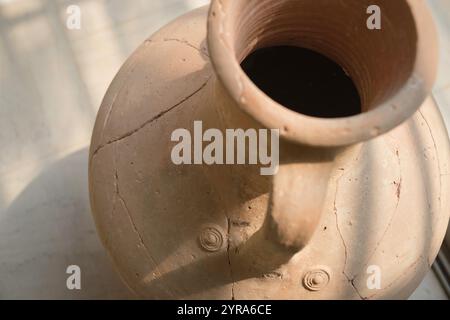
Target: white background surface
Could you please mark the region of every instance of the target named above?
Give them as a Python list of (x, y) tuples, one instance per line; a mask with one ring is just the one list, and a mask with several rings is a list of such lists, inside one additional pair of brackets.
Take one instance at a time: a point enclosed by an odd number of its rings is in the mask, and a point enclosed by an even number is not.
[[(0, 0), (0, 299), (31, 298), (131, 298), (132, 296), (119, 279), (98, 240), (89, 207), (87, 184), (87, 150), (95, 117), (102, 98), (113, 77), (130, 53), (146, 38), (160, 27), (181, 14), (209, 2), (201, 0)], [(440, 77), (435, 89), (436, 96), (450, 127), (450, 0), (429, 0), (438, 21), (441, 34), (442, 62)], [(445, 295), (433, 275), (429, 274), (412, 298), (445, 299)], [(73, 263), (82, 268), (82, 291), (69, 291), (66, 287), (66, 267)], [(65, 25), (67, 16), (66, 7), (72, 4), (80, 5), (82, 14), (82, 30), (68, 30)]]

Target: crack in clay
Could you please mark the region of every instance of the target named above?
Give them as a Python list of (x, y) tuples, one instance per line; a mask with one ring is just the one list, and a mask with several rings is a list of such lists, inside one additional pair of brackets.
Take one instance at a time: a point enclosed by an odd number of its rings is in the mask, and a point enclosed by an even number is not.
[[(141, 245), (146, 255), (154, 266), (154, 271), (158, 277), (162, 277), (162, 273), (159, 269), (155, 259), (154, 259), (145, 243), (143, 238), (138, 229), (131, 215), (131, 213), (127, 205), (125, 200), (120, 193), (119, 182), (119, 176), (118, 172), (117, 165), (115, 165), (114, 181), (115, 191), (114, 197), (116, 202), (118, 198), (122, 205), (129, 220), (133, 230), (138, 237)], [(174, 295), (170, 289), (166, 287), (161, 288), (172, 297), (174, 297)], [(117, 148), (115, 146), (114, 151), (113, 162), (116, 163), (117, 152)]]
[(125, 210), (127, 216), (134, 231), (138, 237), (140, 242), (140, 243), (144, 249), (144, 250), (151, 261), (155, 266), (155, 270), (158, 272), (159, 276), (162, 276), (162, 274), (159, 270), (157, 266), (157, 264), (155, 260), (150, 253), (149, 250), (145, 244), (141, 234), (140, 234), (128, 208), (126, 202), (122, 196), (121, 197), (119, 186), (119, 180), (118, 171), (116, 168), (115, 175), (115, 179), (116, 191), (115, 195), (119, 200), (122, 204)]
[[(337, 206), (337, 196), (339, 189), (339, 185), (340, 181), (344, 176), (346, 172), (344, 168), (340, 168), (339, 170), (342, 170), (342, 174), (336, 180), (336, 187), (334, 199), (333, 204), (334, 213), (336, 222), (336, 228), (340, 238), (341, 238), (342, 244), (344, 248), (344, 264), (342, 272), (343, 275), (361, 300), (367, 300), (359, 291), (354, 283), (356, 276), (352, 279), (347, 275), (346, 271), (348, 256), (349, 255), (347, 246), (342, 232), (339, 225), (339, 218)], [(362, 153), (364, 148), (362, 146), (357, 156), (354, 161), (358, 161)]]
[(177, 42), (185, 45), (196, 50), (202, 54), (203, 54), (209, 58), (210, 57), (207, 51), (205, 51), (200, 48), (199, 48), (192, 44), (188, 41), (184, 39), (170, 38), (165, 38), (164, 37), (163, 42)]
[[(342, 179), (345, 174), (345, 168), (341, 168), (338, 170), (342, 170), (342, 174), (336, 180), (336, 187), (333, 205), (336, 222), (336, 228), (341, 239), (344, 249), (344, 263), (343, 270), (342, 272), (347, 279), (349, 279), (348, 275), (346, 273), (346, 269), (348, 257), (348, 249), (344, 239), (343, 234), (339, 226), (339, 219), (337, 205), (336, 206), (337, 199), (337, 195), (338, 193), (340, 180)], [(359, 160), (361, 156), (364, 149), (364, 148), (365, 147), (361, 146), (359, 151), (358, 154), (353, 161), (353, 163), (357, 163)]]
[[(401, 168), (401, 163), (398, 149), (396, 149), (395, 154), (396, 155), (399, 168), (399, 182), (395, 184), (397, 185), (397, 186), (395, 195), (397, 199), (395, 208), (393, 213), (390, 218), (389, 222), (384, 231), (381, 237), (377, 242), (372, 252), (368, 257), (365, 263), (362, 268), (363, 269), (367, 267), (370, 261), (377, 251), (379, 247), (383, 241), (389, 230), (398, 211), (398, 207), (400, 202), (401, 188), (402, 182), (403, 180)], [(361, 274), (359, 273), (358, 273), (354, 275), (353, 279), (355, 279)]]
[[(131, 63), (128, 70), (125, 78), (122, 85), (117, 92), (113, 98), (111, 105), (104, 120), (102, 128), (100, 137), (100, 141), (102, 140), (104, 131), (109, 121), (111, 115), (114, 108), (117, 97), (119, 96), (123, 89), (125, 87), (130, 76), (134, 71), (138, 62), (135, 59), (134, 63)], [(168, 38), (163, 40), (163, 42), (175, 41), (181, 43), (190, 47), (194, 49), (203, 54), (209, 58), (209, 54), (207, 52), (200, 49), (190, 43), (186, 40), (182, 40), (173, 38)], [(156, 42), (151, 39), (144, 40), (144, 44), (152, 44)]]
[[(424, 121), (427, 126), (428, 130), (430, 134), (431, 139), (432, 139), (435, 151), (436, 160), (438, 168), (439, 174), (441, 174), (441, 167), (439, 159), (439, 155), (437, 145), (435, 139), (433, 135), (432, 130), (427, 120), (421, 111), (419, 109), (419, 114), (420, 114)], [(440, 178), (439, 181), (439, 212), (441, 208), (441, 202), (442, 186), (442, 182)]]
[(339, 183), (345, 174), (345, 170), (340, 176), (336, 181), (336, 187), (334, 200), (333, 204), (334, 208), (334, 212), (336, 221), (336, 227), (344, 248), (344, 265), (343, 270), (342, 272), (347, 279), (348, 279), (348, 277), (345, 271), (347, 263), (348, 254), (346, 245), (345, 240), (339, 226), (339, 220), (337, 206), (336, 204), (337, 200), (337, 196), (339, 187)]
[[(227, 248), (226, 246), (227, 254), (227, 260), (229, 268), (229, 272), (231, 283), (231, 300), (235, 300), (234, 291), (234, 284), (233, 270), (232, 266), (230, 253), (231, 245), (231, 229), (232, 225), (234, 225), (230, 218), (225, 214), (225, 217), (227, 221)], [(226, 208), (226, 212), (230, 212), (231, 211), (228, 207), (227, 209), (228, 204), (228, 200), (227, 202), (222, 196), (222, 194), (219, 190), (215, 190), (220, 200), (220, 203), (225, 203), (224, 207)], [(237, 253), (237, 251), (238, 247), (235, 248), (235, 253)], [(208, 175), (207, 171), (204, 171), (206, 175)], [(214, 187), (216, 188), (215, 184)]]
[(367, 300), (367, 298), (362, 295), (357, 288), (354, 282), (355, 280), (355, 278), (351, 279), (345, 274), (345, 271), (344, 273), (343, 271), (344, 275), (349, 283), (357, 294), (361, 300)]
[[(436, 141), (433, 135), (433, 133), (429, 123), (423, 114), (421, 110), (419, 110), (419, 113), (423, 119), (428, 129), (431, 139), (432, 139), (435, 151), (435, 156), (439, 174), (440, 176), (438, 180), (439, 180), (439, 195), (438, 200), (439, 206), (438, 211), (440, 212), (442, 208), (442, 199), (441, 201), (442, 195), (442, 182), (441, 167), (438, 150)], [(432, 264), (432, 261), (428, 261), (428, 264)]]
[[(110, 215), (110, 217), (111, 221), (112, 221), (114, 214), (116, 210), (117, 198), (117, 194), (119, 193), (118, 184), (118, 173), (116, 163), (116, 159), (115, 155), (116, 153), (116, 149), (114, 148), (113, 164), (115, 169), (113, 185), (114, 187), (114, 192), (112, 208)], [(110, 237), (108, 232), (105, 239), (105, 247), (110, 248), (111, 248), (110, 241)]]
[(110, 117), (114, 109), (114, 108), (117, 98), (126, 86), (127, 83), (129, 78), (136, 68), (137, 62), (135, 59), (134, 63), (130, 64), (129, 69), (127, 72), (126, 76), (119, 89), (114, 96), (104, 120), (100, 136), (100, 141), (104, 140), (103, 139), (103, 135), (106, 127), (109, 122)]
[[(381, 290), (386, 290), (393, 286), (393, 285), (407, 274), (409, 270), (417, 266), (422, 259), (424, 258), (423, 255), (421, 255), (410, 265), (409, 265), (407, 269), (392, 281), (385, 287)], [(367, 297), (366, 299), (371, 299), (375, 297), (379, 293), (376, 293), (372, 295)]]
[[(369, 299), (371, 297), (364, 297), (359, 291), (354, 282), (360, 273), (355, 274), (352, 278), (347, 275), (346, 271), (348, 256), (348, 249), (346, 245), (345, 240), (339, 226), (338, 212), (336, 204), (337, 195), (340, 181), (346, 173), (344, 171), (341, 176), (336, 180), (336, 189), (334, 203), (334, 211), (336, 218), (336, 224), (337, 230), (342, 241), (344, 248), (345, 258), (344, 263), (344, 267), (342, 272), (360, 298), (363, 300)], [(401, 190), (402, 181), (403, 181), (401, 169), (401, 164), (398, 150), (396, 150), (395, 153), (399, 167), (400, 173), (399, 172), (400, 178), (397, 184), (396, 195), (397, 200), (395, 209), (386, 228), (383, 233), (383, 234), (365, 263), (363, 267), (367, 266), (370, 260), (377, 251), (382, 242), (391, 226), (394, 219), (398, 210), (400, 200)]]
[(336, 220), (336, 227), (344, 248), (344, 266), (342, 272), (342, 273), (352, 287), (356, 293), (360, 298), (360, 299), (365, 300), (365, 299), (360, 293), (354, 284), (354, 279), (350, 279), (350, 277), (346, 274), (346, 270), (348, 255), (348, 250), (346, 245), (345, 240), (339, 226), (338, 210), (337, 209), (336, 203), (339, 185), (339, 181), (342, 179), (345, 174), (344, 170), (342, 174), (336, 181), (336, 187), (334, 203), (334, 212)]
[(198, 93), (205, 88), (211, 77), (209, 77), (200, 87), (191, 94), (184, 98), (180, 101), (170, 107), (159, 113), (157, 115), (146, 121), (137, 128), (133, 130), (128, 132), (117, 138), (115, 138), (99, 146), (93, 153), (92, 158), (97, 155), (100, 150), (107, 146), (125, 139), (130, 137), (137, 133), (142, 129), (165, 115), (166, 114), (175, 109), (190, 99)]
[(231, 221), (229, 217), (227, 220), (228, 225), (227, 232), (228, 230), (227, 243), (227, 254), (229, 267), (230, 273), (230, 277), (232, 281), (231, 286), (231, 300), (235, 300), (234, 289), (234, 280), (232, 268), (230, 253), (231, 237)]

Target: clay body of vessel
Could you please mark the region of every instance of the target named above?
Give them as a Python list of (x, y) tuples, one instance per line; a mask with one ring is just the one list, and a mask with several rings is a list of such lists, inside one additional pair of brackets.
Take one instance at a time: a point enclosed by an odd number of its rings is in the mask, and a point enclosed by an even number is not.
[[(172, 22), (145, 41), (126, 62), (110, 86), (99, 112), (92, 139), (89, 170), (91, 205), (100, 236), (125, 283), (141, 297), (163, 299), (350, 299), (407, 298), (420, 283), (436, 256), (445, 233), (449, 211), (449, 145), (447, 133), (439, 112), (429, 95), (436, 71), (437, 52), (434, 28), (423, 0), (351, 1), (247, 1), (213, 0), (210, 8), (198, 9)], [(275, 45), (301, 46), (322, 53), (342, 65), (356, 84), (362, 103), (362, 113), (352, 117), (325, 119), (306, 116), (283, 107), (268, 97), (253, 84), (240, 67), (240, 62), (254, 50)], [(175, 165), (171, 160), (171, 133), (178, 128), (192, 129), (194, 120), (202, 120), (204, 128), (280, 128), (280, 169), (274, 177), (259, 175), (259, 165)], [(383, 12), (383, 28), (372, 32), (366, 28), (367, 6), (378, 3)], [(381, 274), (381, 288), (375, 289), (366, 284), (375, 267)]]

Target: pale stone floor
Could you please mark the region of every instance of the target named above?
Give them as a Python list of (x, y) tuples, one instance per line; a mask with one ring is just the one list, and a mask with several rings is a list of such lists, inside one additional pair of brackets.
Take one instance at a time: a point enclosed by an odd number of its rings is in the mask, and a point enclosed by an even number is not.
[[(131, 298), (129, 292), (119, 280), (99, 242), (90, 213), (87, 189), (87, 149), (97, 109), (109, 83), (125, 59), (146, 37), (176, 16), (209, 2), (202, 0), (0, 0), (0, 240), (0, 299), (33, 298), (94, 298)], [(450, 0), (429, 0), (438, 21), (441, 34), (442, 62), (439, 80), (434, 92), (450, 127)], [(434, 276), (430, 273), (412, 298), (447, 299)], [(82, 291), (70, 291), (66, 289), (66, 267), (72, 263), (82, 268)], [(67, 5), (79, 4), (82, 14), (82, 30), (68, 30), (65, 25)]]

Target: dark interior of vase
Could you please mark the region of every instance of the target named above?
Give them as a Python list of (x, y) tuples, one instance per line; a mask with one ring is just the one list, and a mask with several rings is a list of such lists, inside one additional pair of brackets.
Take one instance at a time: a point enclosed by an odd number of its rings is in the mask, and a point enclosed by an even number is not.
[[(244, 1), (232, 1), (229, 9), (231, 13), (224, 22), (225, 34), (231, 35), (236, 58), (254, 83), (271, 98), (284, 106), (300, 113), (317, 117), (333, 118), (350, 116), (369, 111), (381, 106), (400, 90), (412, 74), (416, 57), (417, 32), (411, 10), (406, 0), (343, 0), (339, 1), (319, 0), (309, 1), (287, 0), (280, 1), (266, 0), (248, 0)], [(381, 13), (381, 29), (371, 30), (366, 26), (370, 15), (367, 11), (370, 5), (378, 5)]]
[(361, 103), (358, 91), (352, 80), (340, 65), (319, 53), (308, 49), (292, 46), (276, 46), (259, 49), (248, 56), (240, 65), (249, 77), (261, 90), (278, 103), (294, 111), (310, 116), (325, 118), (333, 118), (353, 116), (361, 113)]

